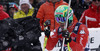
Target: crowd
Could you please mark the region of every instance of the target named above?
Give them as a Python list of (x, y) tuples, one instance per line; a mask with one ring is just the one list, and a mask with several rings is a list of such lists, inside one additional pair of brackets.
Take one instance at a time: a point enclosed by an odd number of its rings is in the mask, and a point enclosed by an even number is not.
[[(72, 39), (67, 40), (65, 41), (69, 41), (65, 44), (70, 43), (68, 44), (72, 45), (72, 43), (74, 43), (81, 48), (79, 49), (77, 49), (76, 46), (70, 46), (72, 47), (72, 51), (74, 48), (74, 51), (80, 50), (84, 51), (84, 50), (85, 49), (85, 51), (87, 51), (89, 50), (89, 48), (83, 48), (86, 46), (88, 40), (85, 39), (88, 39), (88, 32), (87, 28), (96, 28), (100, 27), (100, 0), (75, 0), (71, 1), (71, 9), (72, 7), (71, 11), (72, 13), (71, 17), (74, 17), (68, 20), (68, 30), (61, 30), (64, 25), (64, 20), (65, 22), (66, 18), (58, 18), (61, 17), (66, 17), (67, 12), (67, 8), (69, 0), (19, 0), (19, 4), (16, 2), (8, 2), (6, 3), (0, 2), (0, 27), (1, 25), (0, 29), (4, 30), (8, 30), (4, 33), (2, 34), (7, 34), (7, 35), (12, 31), (13, 33), (10, 34), (15, 34), (17, 35), (13, 35), (17, 38), (10, 37), (11, 38), (5, 37), (6, 38), (10, 39), (12, 38), (12, 40), (8, 40), (12, 42), (6, 47), (1, 47), (0, 45), (0, 50), (5, 51), (14, 51), (12, 50), (21, 51), (30, 50), (30, 51), (34, 50), (38, 51), (42, 51), (41, 46), (39, 39), (40, 35), (41, 37), (41, 32), (44, 31), (46, 36), (45, 39), (44, 48), (47, 48), (48, 50), (52, 50), (52, 48), (56, 45), (52, 44), (52, 41), (56, 41), (54, 43), (58, 42), (55, 40), (58, 40), (50, 37), (50, 32), (54, 30), (57, 30), (55, 34), (54, 34), (55, 37), (57, 37), (60, 35), (56, 36), (55, 35), (56, 34), (63, 34), (62, 38), (63, 37), (72, 38)], [(80, 34), (84, 34), (85, 33), (80, 33), (82, 31), (85, 30), (86, 35), (83, 36), (86, 38), (82, 38), (83, 40), (83, 42), (79, 42), (82, 40), (80, 38), (84, 35), (80, 35)], [(69, 31), (67, 33), (69, 33), (73, 32), (71, 36), (72, 37), (68, 37), (68, 36), (65, 31)], [(20, 46), (19, 43), (20, 41), (21, 43), (22, 41), (27, 43), (24, 43), (24, 46)], [(76, 31), (72, 29), (76, 29), (73, 27), (77, 27), (75, 26), (79, 26), (77, 30), (77, 31), (81, 31), (78, 33)], [(2, 40), (4, 41), (0, 41), (0, 42), (2, 46), (2, 43), (6, 43), (6, 40)], [(18, 43), (18, 47), (14, 47), (17, 46), (12, 43)], [(19, 40), (17, 39), (21, 39), (19, 38), (20, 36), (21, 38), (22, 39), (25, 38), (24, 40)], [(9, 27), (5, 28), (2, 26), (5, 25)], [(14, 40), (19, 41), (19, 42), (17, 42), (12, 41)], [(60, 7), (66, 10), (64, 10), (60, 10), (61, 8)], [(67, 6), (59, 6), (61, 5), (67, 5)], [(66, 11), (66, 12), (66, 13), (62, 13), (62, 11), (65, 12)], [(17, 31), (21, 29), (23, 31)], [(76, 38), (73, 40), (72, 36), (73, 37)], [(55, 11), (60, 11), (56, 13)], [(30, 45), (28, 46), (28, 48), (26, 44)], [(36, 38), (31, 38), (31, 37), (35, 37)], [(80, 44), (84, 44), (82, 45), (78, 45)], [(0, 33), (1, 31), (0, 35), (2, 32), (1, 30)], [(34, 24), (35, 22), (36, 24), (36, 25)], [(1, 37), (3, 37), (4, 36), (0, 36)], [(10, 23), (11, 25), (8, 24)], [(23, 28), (18, 28), (21, 27)], [(11, 31), (7, 31), (10, 30), (11, 30)], [(20, 33), (15, 33), (18, 32)], [(60, 40), (62, 41), (61, 38)], [(3, 49), (1, 48), (4, 48), (5, 49)], [(59, 7), (60, 9), (58, 9)], [(37, 32), (38, 30), (38, 34)], [(30, 39), (29, 37), (30, 35)], [(64, 50), (66, 50), (65, 48)], [(62, 14), (64, 15), (61, 15)], [(78, 22), (80, 23), (77, 23)], [(83, 25), (84, 24), (86, 25)], [(79, 28), (80, 27), (82, 28)], [(22, 35), (19, 35), (20, 34)], [(0, 39), (1, 40), (2, 38)], [(77, 39), (78, 38), (80, 39)], [(28, 40), (30, 41), (27, 41)], [(86, 43), (83, 43), (84, 42)], [(11, 45), (12, 44), (14, 45)], [(37, 45), (34, 45), (35, 44)], [(24, 47), (26, 48), (23, 48)]]
[[(89, 8), (90, 3), (91, 5), (91, 0), (75, 0), (71, 2), (71, 7), (74, 11), (74, 13), (78, 20), (79, 20), (83, 12), (84, 11)], [(14, 12), (17, 12), (19, 8), (19, 6), (18, 5), (20, 4), (17, 4), (14, 2), (8, 2), (10, 3), (3, 4), (3, 10), (9, 14), (11, 18), (12, 16), (13, 18)], [(29, 1), (32, 6), (33, 7), (39, 9), (41, 5), (45, 2), (47, 1), (44, 0), (29, 0)], [(70, 1), (67, 0), (63, 0), (68, 3)]]

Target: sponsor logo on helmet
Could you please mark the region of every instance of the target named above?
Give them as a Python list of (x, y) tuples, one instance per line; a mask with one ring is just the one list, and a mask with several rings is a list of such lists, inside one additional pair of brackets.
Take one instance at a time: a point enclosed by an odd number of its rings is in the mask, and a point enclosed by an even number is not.
[(62, 14), (64, 13), (58, 12), (55, 14)]

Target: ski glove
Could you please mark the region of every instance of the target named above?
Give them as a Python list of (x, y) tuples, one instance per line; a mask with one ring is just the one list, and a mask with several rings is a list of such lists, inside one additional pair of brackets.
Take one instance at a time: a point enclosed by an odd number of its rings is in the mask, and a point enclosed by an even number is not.
[(64, 30), (62, 33), (62, 36), (65, 37), (65, 44), (67, 44), (69, 42), (70, 43), (72, 39), (71, 40), (70, 34), (68, 30)]
[(62, 36), (66, 38), (69, 38), (69, 34), (70, 34), (68, 30), (64, 30), (63, 32), (62, 30)]

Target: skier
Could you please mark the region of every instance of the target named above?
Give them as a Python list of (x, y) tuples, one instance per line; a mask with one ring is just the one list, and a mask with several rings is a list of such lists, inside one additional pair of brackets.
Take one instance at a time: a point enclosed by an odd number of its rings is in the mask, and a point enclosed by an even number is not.
[[(67, 5), (62, 5), (58, 7), (55, 11), (55, 19), (57, 22), (58, 24), (59, 22), (60, 27), (57, 27), (54, 31), (53, 30), (51, 34), (45, 34), (48, 38), (46, 46), (47, 51), (48, 50), (52, 50), (55, 46), (58, 41), (60, 41), (61, 44), (62, 42), (62, 38), (64, 37), (65, 38), (64, 51), (68, 50), (71, 51), (69, 50), (76, 51), (84, 51), (86, 45), (88, 41), (88, 37), (89, 33), (87, 27), (84, 25), (75, 21), (73, 21), (73, 11), (70, 7), (69, 13), (68, 16), (69, 14), (68, 19), (68, 25), (67, 29), (64, 29), (64, 27), (67, 15), (68, 7)], [(49, 29), (46, 29), (44, 30), (49, 32)]]

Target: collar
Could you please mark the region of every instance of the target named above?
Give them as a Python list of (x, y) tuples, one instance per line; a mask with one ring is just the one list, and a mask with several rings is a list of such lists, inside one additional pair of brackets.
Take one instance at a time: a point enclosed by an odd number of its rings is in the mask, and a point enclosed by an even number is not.
[[(20, 14), (25, 14), (26, 15), (22, 10), (19, 10)], [(34, 10), (30, 9), (29, 10), (28, 14), (32, 14), (30, 13)]]

